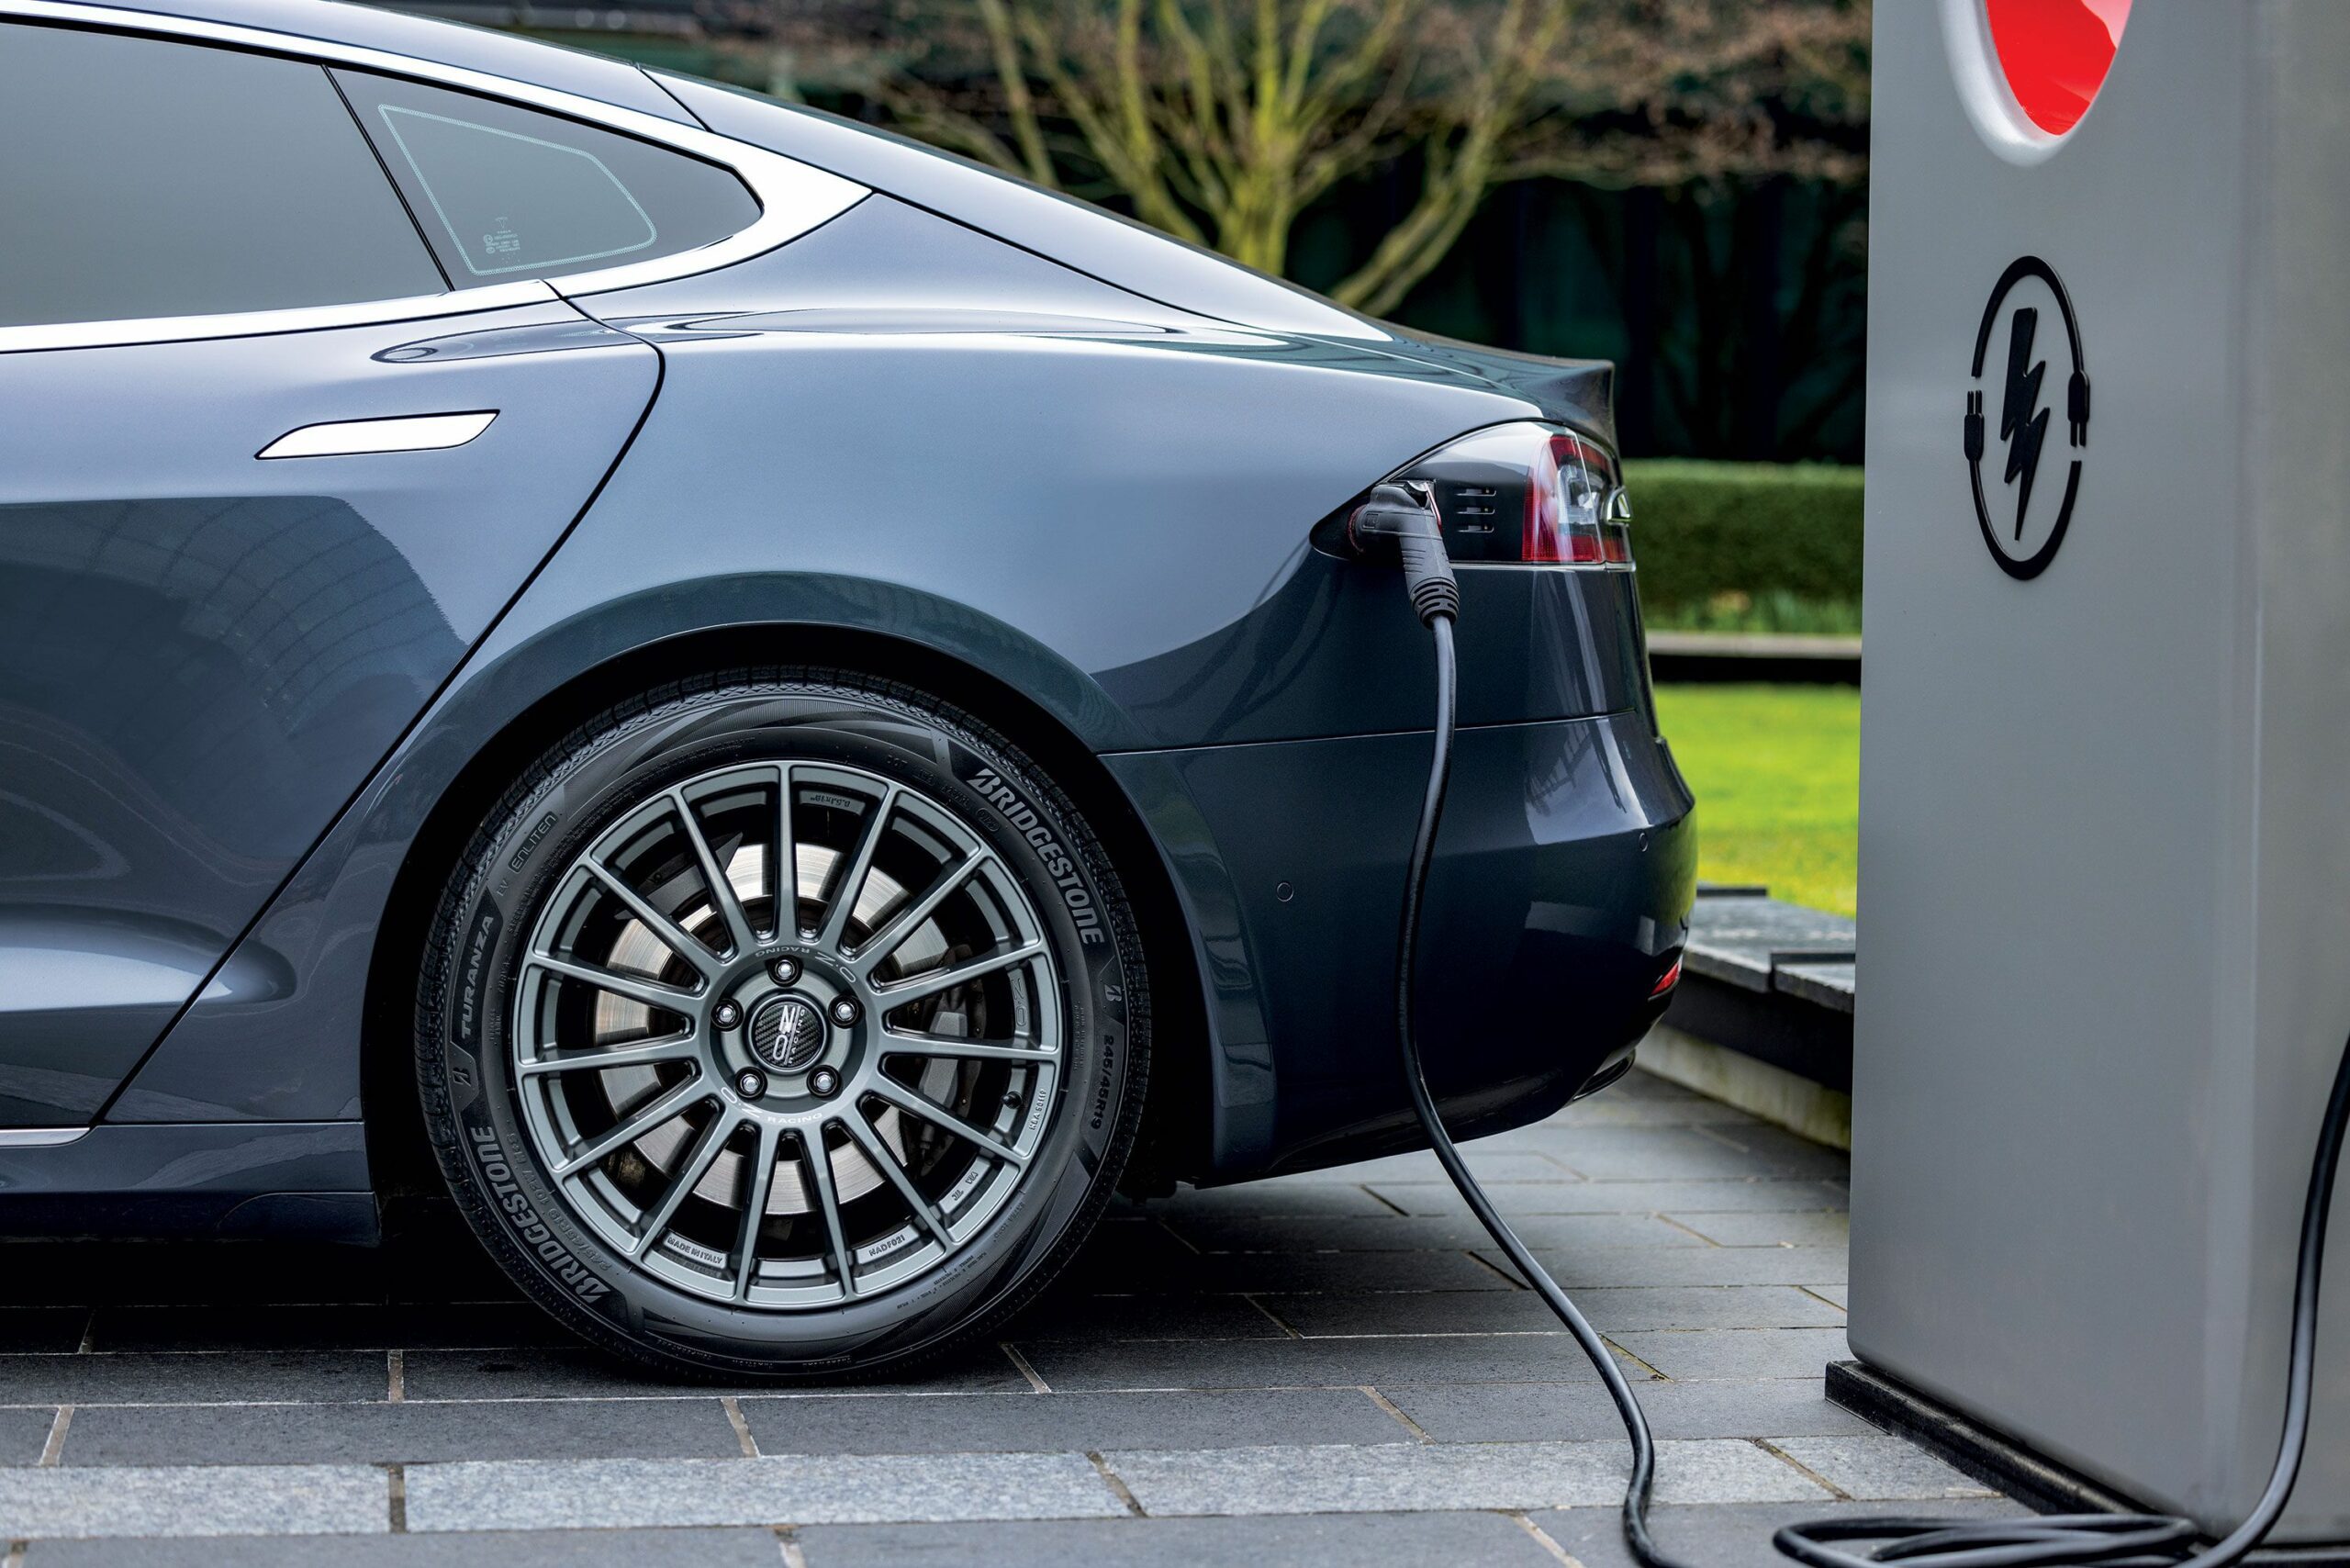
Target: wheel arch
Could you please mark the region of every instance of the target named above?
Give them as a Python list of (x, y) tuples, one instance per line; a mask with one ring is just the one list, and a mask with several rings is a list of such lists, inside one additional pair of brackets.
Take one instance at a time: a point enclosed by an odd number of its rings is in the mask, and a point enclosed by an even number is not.
[(415, 986), (436, 902), (468, 839), (510, 785), (535, 758), (600, 712), (631, 695), (737, 668), (820, 666), (903, 681), (964, 709), (1000, 732), (1067, 791), (1102, 838), (1133, 903), (1152, 978), (1153, 1054), (1143, 1128), (1126, 1180), (1133, 1190), (1161, 1190), (1203, 1162), (1211, 1045), (1203, 982), (1187, 919), (1154, 837), (1113, 777), (1067, 722), (1013, 685), (947, 650), (870, 629), (806, 622), (749, 622), (701, 628), (627, 648), (581, 670), (529, 703), (494, 731), (437, 795), (407, 846), (376, 930), (368, 969), (361, 1045), (361, 1109), (375, 1189), (389, 1202), (436, 1196), (442, 1191), (418, 1104), (411, 1042)]

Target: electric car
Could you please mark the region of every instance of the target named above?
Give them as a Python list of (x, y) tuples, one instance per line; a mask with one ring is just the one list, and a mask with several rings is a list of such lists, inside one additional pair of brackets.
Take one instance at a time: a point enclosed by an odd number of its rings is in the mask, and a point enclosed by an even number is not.
[(1299, 1170), (1422, 1144), (1393, 1047), (1396, 909), (1432, 737), (1430, 650), (1393, 567), (1348, 547), (1351, 510), (1388, 480), (1436, 510), (1461, 580), (1460, 744), (1420, 955), (1423, 1039), (1443, 1108), (1464, 1136), (1526, 1123), (1611, 1080), (1670, 997), (1694, 886), (1691, 804), (1653, 716), (1606, 366), (1494, 353), (1404, 332), (1070, 200), (836, 118), (610, 60), (324, 0), (206, 0), (192, 7), (0, 2), (0, 1229), (12, 1233), (376, 1238), (386, 1201), (447, 1194), (522, 1290), (590, 1340), (637, 1358), (739, 1375), (852, 1372), (913, 1358), (1017, 1308), (1072, 1254), (1111, 1197)]

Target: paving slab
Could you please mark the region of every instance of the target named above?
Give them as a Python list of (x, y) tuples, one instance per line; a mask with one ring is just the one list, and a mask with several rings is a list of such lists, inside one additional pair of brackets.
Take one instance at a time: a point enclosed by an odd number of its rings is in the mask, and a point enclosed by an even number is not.
[(1320, 1252), (1462, 1252), (1491, 1242), (1474, 1220), (1452, 1216), (1402, 1215), (1387, 1208), (1378, 1215), (1256, 1215), (1192, 1212), (1169, 1215), (1164, 1221), (1170, 1235), (1181, 1238), (1187, 1252), (1168, 1270), (1172, 1278), (1195, 1280), (1203, 1257)]
[(1854, 1012), (1857, 988), (1857, 963), (1847, 960), (1778, 964), (1773, 977), (1774, 990), (1793, 995), (1829, 1009), (1849, 1014)]
[(1780, 1378), (1822, 1379), (1829, 1361), (1852, 1359), (1842, 1328), (1756, 1328), (1751, 1329), (1631, 1332), (1610, 1336), (1611, 1341), (1671, 1380)]
[(1157, 1204), (1141, 1204), (1105, 1217), (1095, 1228), (1071, 1265), (1089, 1264), (1124, 1268), (1192, 1255), (1196, 1250), (1181, 1242), (1161, 1221)]
[[(1707, 1097), (1681, 1084), (1637, 1068), (1608, 1088), (1607, 1097), (1639, 1103), (1712, 1103)], [(1583, 1104), (1595, 1103), (1596, 1100), (1586, 1100)]]
[[(1393, 1238), (1383, 1234), (1367, 1238), (1351, 1227), (1428, 1224), (1400, 1218), (1383, 1221), (1338, 1220), (1313, 1223), (1349, 1227), (1344, 1234), (1317, 1243), (1310, 1238), (1278, 1251), (1213, 1252), (1191, 1258), (1176, 1287), (1219, 1294), (1282, 1292), (1364, 1293), (1446, 1290), (1505, 1290), (1516, 1288), (1510, 1280), (1484, 1266), (1467, 1246), (1441, 1251), (1408, 1247), (1391, 1249), (1380, 1244)], [(1682, 1232), (1680, 1241), (1668, 1244), (1704, 1248), (1707, 1243)], [(1127, 1289), (1169, 1289), (1169, 1283), (1129, 1282)], [(1462, 1226), (1459, 1237), (1464, 1244), (1484, 1236)], [(1366, 1239), (1371, 1246), (1321, 1250)], [(1259, 1226), (1288, 1226), (1290, 1221), (1259, 1221)]]
[(1237, 1216), (1386, 1215), (1395, 1212), (1359, 1182), (1325, 1181), (1289, 1177), (1209, 1189), (1185, 1188), (1164, 1199), (1153, 1200), (1139, 1212), (1157, 1217), (1211, 1215)]
[(431, 1403), (77, 1408), (60, 1461), (69, 1466), (420, 1462), (493, 1455), (507, 1458), (736, 1456), (740, 1441), (718, 1397), (692, 1399), (499, 1401), (455, 1404)]
[[(1546, 1127), (1640, 1126), (1753, 1125), (1756, 1117), (1725, 1103), (1694, 1096), (1679, 1101), (1620, 1100), (1612, 1089), (1608, 1092), (1564, 1108), (1539, 1126)], [(1481, 1141), (1503, 1148), (1519, 1147), (1515, 1131)]]
[[(417, 1351), (404, 1356), (405, 1396), (411, 1401), (536, 1398), (709, 1397), (717, 1394), (773, 1392), (773, 1383), (738, 1383), (673, 1376), (589, 1350), (500, 1352)], [(895, 1392), (1027, 1392), (1031, 1386), (1016, 1366), (994, 1345), (979, 1344), (927, 1363), (900, 1377), (841, 1383), (836, 1392), (854, 1395)]]
[(1056, 1283), (1056, 1288), (1082, 1293), (1115, 1293), (1147, 1289), (1181, 1291), (1199, 1289), (1198, 1282), (1186, 1278), (1185, 1270), (1199, 1257), (1199, 1249), (1176, 1236), (1158, 1217), (1113, 1218), (1100, 1224)]
[(1545, 1124), (1525, 1136), (1529, 1144), (1592, 1180), (1658, 1180), (1736, 1179), (1762, 1176), (1793, 1179), (1838, 1179), (1847, 1171), (1848, 1160), (1839, 1153), (1761, 1126), (1557, 1127)]
[(1701, 1129), (1707, 1136), (1735, 1147), (1756, 1162), (1757, 1169), (1795, 1170), (1835, 1181), (1849, 1182), (1849, 1156), (1843, 1151), (1822, 1146), (1781, 1126), (1757, 1122), (1737, 1129), (1711, 1125)]
[(220, 1539), (40, 1542), (25, 1558), (26, 1568), (581, 1568), (587, 1564), (623, 1565), (627, 1568), (777, 1568), (783, 1562), (777, 1531), (764, 1528), (598, 1531), (486, 1532), (480, 1534), (241, 1537)]
[[(1573, 1344), (1514, 1276), (1427, 1155), (1410, 1155), (1115, 1206), (1061, 1280), (988, 1343), (890, 1378), (777, 1388), (664, 1376), (575, 1345), (497, 1279), (452, 1213), (402, 1221), (383, 1251), (267, 1245), (11, 1248), (0, 1310), (0, 1530), (39, 1527), (18, 1568), (563, 1563), (844, 1565), (912, 1562), (1335, 1564), (1416, 1560), (1619, 1568), (1615, 1513), (1627, 1457), (1612, 1407)], [(1676, 1086), (1637, 1072), (1602, 1096), (1472, 1148), (1499, 1204), (1621, 1350), (1663, 1446), (1659, 1529), (1707, 1568), (1771, 1561), (1768, 1521), (1875, 1505), (1932, 1513), (1998, 1510), (1954, 1472), (1824, 1401), (1820, 1372), (1844, 1350), (1846, 1159)], [(60, 1404), (75, 1406), (57, 1465), (38, 1464)]]
[[(1621, 1424), (1612, 1403), (1598, 1387), (1480, 1383), (1476, 1384), (1383, 1385), (1378, 1390), (1437, 1442), (1621, 1439)], [(1877, 1428), (1826, 1399), (1818, 1383), (1796, 1378), (1746, 1381), (1648, 1382), (1637, 1391), (1657, 1438), (1750, 1438), (1764, 1432), (1798, 1436), (1874, 1436)]]
[[(1729, 1249), (1703, 1246), (1689, 1249), (1569, 1251), (1535, 1246), (1535, 1260), (1569, 1291), (1629, 1286), (1785, 1284), (1807, 1287), (1824, 1283), (1842, 1284), (1849, 1272), (1844, 1248), (1772, 1249)], [(1498, 1251), (1481, 1249), (1477, 1258), (1514, 1280), (1512, 1268)]]
[(1023, 1568), (1200, 1568), (1245, 1563), (1268, 1568), (1360, 1568), (1369, 1563), (1452, 1562), (1494, 1568), (1557, 1568), (1557, 1560), (1520, 1523), (1499, 1512), (1452, 1511), (1244, 1518), (1193, 1518), (1008, 1523), (979, 1527), (916, 1525), (812, 1528), (797, 1532), (795, 1541), (810, 1568), (967, 1568), (976, 1562), (1019, 1564)]
[(1701, 898), (1694, 913), (1686, 961), (1691, 971), (1751, 991), (1771, 991), (1774, 971), (1794, 961), (1851, 960), (1857, 933), (1852, 919), (1787, 903), (1759, 893), (1716, 893)]
[[(1698, 1180), (1695, 1181), (1605, 1181), (1550, 1184), (1516, 1183), (1488, 1189), (1494, 1206), (1504, 1216), (1595, 1214), (1665, 1214), (1679, 1216), (1741, 1212), (1841, 1212), (1848, 1206), (1849, 1193), (1827, 1182), (1790, 1180)], [(1449, 1183), (1379, 1183), (1370, 1191), (1406, 1215), (1469, 1215), (1467, 1204)]]
[[(1512, 1227), (1527, 1246), (1582, 1251), (1618, 1248), (1681, 1249), (1708, 1244), (1660, 1215), (1645, 1213), (1581, 1213), (1552, 1215), (1528, 1215), (1512, 1220)], [(1476, 1235), (1486, 1238), (1480, 1245), (1492, 1245), (1480, 1226)]]
[(408, 1528), (412, 1531), (670, 1528), (715, 1525), (953, 1521), (1123, 1516), (1126, 1507), (1087, 1458), (1074, 1454), (930, 1454), (911, 1456), (864, 1456), (846, 1465), (826, 1457), (782, 1456), (720, 1460), (489, 1461), (414, 1466), (406, 1471)]
[[(1579, 1180), (1576, 1170), (1537, 1148), (1502, 1148), (1479, 1140), (1463, 1145), (1460, 1151), (1472, 1174), (1483, 1183), (1551, 1182)], [(1315, 1180), (1377, 1184), (1385, 1182), (1444, 1182), (1443, 1167), (1430, 1151), (1389, 1156), (1312, 1173)]]
[(0, 1540), (239, 1534), (262, 1535), (383, 1532), (390, 1528), (388, 1475), (382, 1470), (363, 1466), (301, 1464), (294, 1465), (105, 1469), (0, 1469)]
[(1412, 1434), (1360, 1388), (1250, 1390), (1133, 1394), (1055, 1393), (1049, 1395), (940, 1396), (911, 1408), (902, 1401), (744, 1397), (738, 1404), (761, 1453), (840, 1454), (990, 1451), (1096, 1451), (1114, 1448), (1191, 1449), (1295, 1443), (1375, 1443), (1414, 1440)]
[(1009, 1336), (1023, 1339), (1136, 1340), (1202, 1338), (1282, 1338), (1285, 1330), (1243, 1294), (1144, 1294), (1082, 1295), (1053, 1291), (1021, 1312), (1002, 1330)]
[[(1564, 1327), (1531, 1291), (1363, 1295), (1267, 1295), (1258, 1298), (1270, 1314), (1305, 1338), (1359, 1335), (1503, 1332), (1564, 1333)], [(1845, 1315), (1830, 1305), (1793, 1286), (1600, 1288), (1578, 1293), (1576, 1302), (1602, 1333), (1659, 1329), (1842, 1327)]]
[[(1789, 1568), (1790, 1561), (1773, 1547), (1772, 1535), (1781, 1526), (1804, 1520), (1868, 1517), (1913, 1517), (1920, 1512), (1917, 1505), (1804, 1502), (1796, 1504), (1660, 1506), (1651, 1512), (1652, 1529), (1665, 1551), (1683, 1562), (1703, 1564), (1705, 1568)], [(1532, 1520), (1583, 1568), (1638, 1568), (1621, 1539), (1618, 1511), (1611, 1506), (1533, 1514)], [(1933, 1505), (1930, 1514), (1962, 1519), (2017, 1517), (2029, 1511), (2007, 1502), (1955, 1501)]]
[(472, 1304), (357, 1304), (285, 1305), (99, 1307), (90, 1327), (88, 1348), (95, 1351), (270, 1350), (496, 1349), (576, 1344), (576, 1339), (534, 1305), (515, 1302)]
[(1998, 1494), (1900, 1438), (1872, 1433), (1780, 1437), (1770, 1439), (1770, 1445), (1847, 1495), (1859, 1500), (1933, 1499), (1994, 1496)]
[[(1628, 1463), (1622, 1442), (1537, 1442), (1533, 1443), (1272, 1448), (1169, 1452), (1104, 1451), (1102, 1459), (1147, 1515), (1242, 1515), (1446, 1508), (1515, 1509), (1595, 1505), (1621, 1496)], [(1663, 1500), (1765, 1501), (1832, 1496), (1797, 1469), (1750, 1441), (1698, 1440), (1659, 1444), (1657, 1494)]]
[(1144, 1342), (1123, 1345), (1040, 1344), (1021, 1347), (1039, 1374), (1055, 1391), (1352, 1387), (1402, 1381), (1458, 1382), (1508, 1381), (1596, 1383), (1596, 1375), (1570, 1338), (1562, 1335), (1465, 1335), (1426, 1338), (1403, 1337), (1203, 1342)]
[(1724, 1247), (1843, 1247), (1849, 1242), (1849, 1219), (1844, 1213), (1748, 1212), (1744, 1213), (1700, 1213), (1675, 1211), (1667, 1215), (1671, 1220)]
[(0, 1355), (0, 1406), (129, 1404), (153, 1405), (384, 1399), (389, 1387), (385, 1355), (361, 1352), (274, 1352), (228, 1350), (197, 1352), (41, 1355)]
[[(1217, 1262), (1224, 1256), (1246, 1257), (1414, 1252), (1458, 1252), (1492, 1247), (1490, 1234), (1464, 1209), (1457, 1215), (1243, 1218), (1221, 1215), (1169, 1218), (1168, 1226), (1204, 1255), (1183, 1259), (1175, 1278), (1193, 1280), (1196, 1288), (1227, 1288), (1225, 1282), (1249, 1282), (1266, 1265)], [(1529, 1248), (1586, 1250), (1635, 1247), (1678, 1249), (1707, 1247), (1709, 1241), (1651, 1214), (1599, 1214), (1510, 1215), (1512, 1226)], [(1348, 1288), (1352, 1277), (1332, 1273), (1333, 1288)], [(1439, 1272), (1439, 1265), (1382, 1265), (1385, 1268), (1418, 1267), (1423, 1272)], [(1232, 1288), (1279, 1288), (1243, 1282)], [(1439, 1281), (1412, 1288), (1445, 1288)]]
[(29, 1406), (18, 1408), (0, 1408), (0, 1466), (32, 1465), (39, 1461), (55, 1419), (56, 1409), (46, 1406)]

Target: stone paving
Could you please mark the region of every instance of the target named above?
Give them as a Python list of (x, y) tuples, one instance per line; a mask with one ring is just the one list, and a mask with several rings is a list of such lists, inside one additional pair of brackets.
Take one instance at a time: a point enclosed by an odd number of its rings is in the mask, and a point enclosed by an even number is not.
[[(1055, 1291), (990, 1342), (890, 1383), (783, 1392), (660, 1381), (576, 1348), (503, 1287), (463, 1237), (442, 1232), (375, 1253), (258, 1246), (9, 1245), (0, 1254), (0, 1533), (7, 1567), (330, 1564), (853, 1565), (962, 1562), (1313, 1565), (1398, 1560), (1614, 1568), (1625, 1450), (1606, 1399), (1572, 1342), (1506, 1269), (1426, 1155), (1122, 1207)], [(1844, 1158), (1639, 1073), (1541, 1125), (1472, 1145), (1470, 1159), (1529, 1243), (1583, 1302), (1641, 1389), (1661, 1440), (1658, 1528), (1667, 1546), (1707, 1565), (1771, 1563), (1774, 1525), (1833, 1510), (2014, 1512), (1944, 1464), (1824, 1402), (1821, 1368), (1844, 1355)]]

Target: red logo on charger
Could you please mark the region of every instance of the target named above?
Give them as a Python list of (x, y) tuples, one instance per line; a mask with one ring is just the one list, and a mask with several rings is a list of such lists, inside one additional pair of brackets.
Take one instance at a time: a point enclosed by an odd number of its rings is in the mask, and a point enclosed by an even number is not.
[(1991, 38), (2005, 78), (2025, 115), (2042, 130), (2059, 137), (2071, 130), (2087, 111), (2107, 76), (2132, 7), (2132, 0), (1985, 0)]

